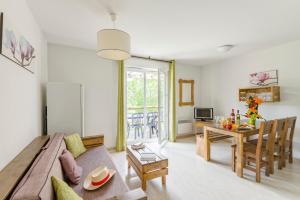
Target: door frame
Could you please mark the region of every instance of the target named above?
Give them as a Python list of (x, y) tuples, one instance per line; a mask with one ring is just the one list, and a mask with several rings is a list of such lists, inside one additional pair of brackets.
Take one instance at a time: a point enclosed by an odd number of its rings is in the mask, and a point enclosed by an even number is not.
[[(164, 70), (158, 69), (158, 108), (159, 116), (158, 114), (159, 134), (158, 143), (161, 145), (167, 144), (164, 142), (168, 141), (169, 137), (169, 103), (168, 105), (169, 100), (168, 81), (169, 76), (168, 71), (169, 70)], [(163, 101), (164, 99), (163, 106), (161, 106), (161, 89), (160, 85), (161, 83), (160, 78), (161, 73), (163, 73), (165, 78), (164, 83), (164, 92), (165, 90)], [(165, 109), (164, 110), (163, 115), (165, 123), (164, 126), (166, 138), (165, 136), (163, 139), (162, 134), (163, 134), (162, 132), (160, 119), (161, 115), (161, 108)]]

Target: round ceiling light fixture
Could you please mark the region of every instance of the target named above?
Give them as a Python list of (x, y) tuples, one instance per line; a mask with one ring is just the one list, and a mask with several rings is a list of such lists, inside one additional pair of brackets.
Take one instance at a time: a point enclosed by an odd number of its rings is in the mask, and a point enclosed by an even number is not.
[(222, 45), (224, 46), (219, 46), (217, 49), (217, 51), (222, 52), (227, 52), (231, 50), (233, 47), (234, 49), (234, 45)]
[(111, 60), (125, 60), (129, 58), (130, 58), (130, 51), (131, 47), (130, 36), (129, 34), (121, 30), (115, 29), (116, 14), (115, 13), (111, 13), (110, 15), (114, 25), (114, 29), (103, 29), (97, 32), (97, 55), (98, 55), (103, 58)]

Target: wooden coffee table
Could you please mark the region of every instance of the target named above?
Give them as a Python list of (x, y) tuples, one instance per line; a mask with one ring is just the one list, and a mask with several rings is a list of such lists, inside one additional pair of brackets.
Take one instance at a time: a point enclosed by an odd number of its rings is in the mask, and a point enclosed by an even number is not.
[(155, 152), (156, 157), (155, 161), (140, 161), (141, 153), (146, 152), (150, 152), (154, 153), (147, 145), (144, 149), (134, 150), (130, 147), (132, 146), (127, 146), (127, 154), (128, 166), (128, 170), (129, 172), (131, 166), (135, 171), (140, 178), (142, 183), (142, 189), (146, 191), (146, 181), (152, 179), (159, 177), (163, 178), (162, 179), (162, 184), (166, 184), (166, 175), (168, 175), (168, 159), (163, 156), (156, 153)]

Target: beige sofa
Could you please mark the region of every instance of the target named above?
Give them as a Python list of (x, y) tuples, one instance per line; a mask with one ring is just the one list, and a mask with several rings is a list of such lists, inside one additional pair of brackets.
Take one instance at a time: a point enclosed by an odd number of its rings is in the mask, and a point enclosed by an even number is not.
[[(64, 134), (55, 134), (43, 148), (27, 172), (11, 195), (10, 199), (16, 200), (33, 199), (40, 200), (38, 199), (46, 200), (55, 199), (55, 195), (51, 183), (51, 176), (56, 176), (66, 181), (59, 158), (62, 152), (66, 147), (65, 143), (63, 139)], [(84, 199), (90, 200), (117, 199), (134, 199), (143, 200), (147, 199), (145, 193), (140, 189), (130, 191), (122, 179), (118, 171), (111, 180), (103, 187), (94, 191), (87, 191), (83, 189), (82, 184), (85, 178), (89, 172), (100, 165), (105, 165), (113, 169), (117, 170), (109, 154), (104, 146), (99, 146), (88, 149), (88, 151), (78, 157), (76, 161), (83, 169), (83, 173), (81, 179), (81, 183), (78, 185), (69, 184), (74, 190), (77, 193)]]

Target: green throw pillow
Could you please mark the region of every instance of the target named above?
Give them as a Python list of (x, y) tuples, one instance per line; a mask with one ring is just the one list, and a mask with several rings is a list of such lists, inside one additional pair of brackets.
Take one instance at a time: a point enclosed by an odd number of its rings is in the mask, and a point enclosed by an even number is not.
[(57, 200), (84, 200), (76, 194), (73, 190), (73, 189), (68, 186), (65, 182), (54, 176), (51, 177), (52, 185), (53, 185)]
[(71, 152), (74, 157), (75, 158), (76, 158), (80, 155), (86, 151), (86, 148), (85, 148), (79, 135), (80, 134), (71, 134), (73, 135), (66, 136), (65, 135), (64, 140), (66, 144), (67, 149)]

